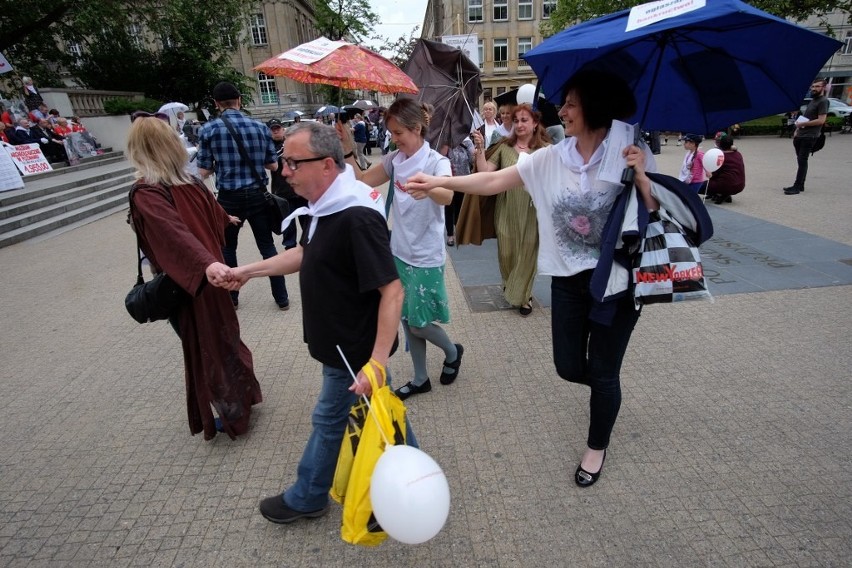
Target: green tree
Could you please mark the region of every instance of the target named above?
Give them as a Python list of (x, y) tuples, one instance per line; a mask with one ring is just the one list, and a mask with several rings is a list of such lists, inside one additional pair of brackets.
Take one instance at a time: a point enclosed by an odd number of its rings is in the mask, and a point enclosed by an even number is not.
[[(556, 9), (552, 12), (549, 20), (542, 22), (541, 31), (544, 36), (549, 36), (577, 23), (646, 3), (640, 0), (558, 0)], [(850, 14), (850, 22), (852, 22), (852, 0), (754, 0), (747, 3), (753, 6), (782, 18), (800, 21), (812, 16), (823, 16), (837, 9), (842, 10)]]
[[(3, 31), (0, 48), (20, 74), (31, 75), (39, 86), (59, 86), (63, 83), (57, 70), (67, 68), (86, 86), (99, 89), (144, 91), (150, 97), (165, 100), (180, 100), (188, 104), (202, 105), (213, 84), (220, 80), (231, 80), (244, 92), (252, 90), (247, 79), (233, 70), (230, 55), (238, 33), (252, 0), (209, 0), (203, 3), (192, 0), (136, 0), (132, 2), (119, 2), (112, 0), (30, 0), (23, 2), (12, 0), (0, 0), (0, 21)], [(138, 43), (128, 30), (131, 24), (140, 24), (145, 40)], [(68, 41), (82, 45), (82, 56), (76, 59), (67, 52)]]
[(380, 23), (378, 15), (372, 10), (369, 0), (315, 0), (315, 8), (316, 26), (319, 34), (332, 40), (345, 40), (360, 44), (368, 40), (375, 40), (380, 39), (373, 31), (376, 25)]
[(418, 38), (415, 35), (421, 27), (416, 26), (406, 35), (402, 35), (395, 41), (385, 38), (384, 42), (379, 49), (381, 53), (399, 67), (402, 67), (408, 60), (412, 54)]

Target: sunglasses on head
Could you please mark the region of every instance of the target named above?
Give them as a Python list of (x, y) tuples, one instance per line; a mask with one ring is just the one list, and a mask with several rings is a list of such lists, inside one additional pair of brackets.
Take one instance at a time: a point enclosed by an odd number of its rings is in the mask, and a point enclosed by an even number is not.
[(157, 118), (166, 122), (169, 122), (169, 118), (167, 114), (159, 112), (153, 113), (142, 111), (136, 111), (131, 114), (131, 123), (140, 118), (147, 118), (152, 117)]

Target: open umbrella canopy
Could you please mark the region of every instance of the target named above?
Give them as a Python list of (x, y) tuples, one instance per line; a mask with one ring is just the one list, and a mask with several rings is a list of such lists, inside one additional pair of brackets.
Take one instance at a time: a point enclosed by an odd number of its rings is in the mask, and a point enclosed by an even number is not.
[(357, 100), (349, 105), (360, 109), (366, 111), (373, 109), (378, 109), (379, 105), (375, 101), (367, 100)]
[(346, 89), (362, 89), (388, 93), (417, 93), (417, 88), (411, 79), (390, 61), (371, 50), (342, 41), (331, 41), (324, 37), (301, 45), (269, 59), (254, 68), (269, 75), (287, 77), (303, 83), (316, 83), (333, 85)]
[(283, 118), (286, 120), (293, 120), (297, 117), (300, 117), (304, 115), (304, 113), (300, 111), (296, 110), (290, 110), (292, 111), (288, 111), (283, 114)]
[(315, 118), (320, 116), (336, 114), (340, 111), (339, 107), (332, 105), (324, 105), (317, 110), (314, 114)]
[(705, 3), (692, 0), (667, 0), (667, 10), (659, 10), (659, 1), (578, 24), (549, 38), (522, 56), (538, 75), (540, 88), (553, 103), (561, 104), (562, 88), (566, 81), (579, 70), (589, 68), (612, 72), (626, 81), (636, 96), (639, 109), (631, 121), (638, 122), (647, 130), (670, 130), (709, 133), (742, 121), (797, 109), (807, 88), (824, 63), (841, 46), (840, 42), (780, 19), (737, 0), (712, 0)]
[[(558, 108), (552, 103), (546, 100), (543, 94), (539, 94), (535, 107), (541, 114), (541, 122), (545, 127), (562, 124), (558, 114)], [(517, 97), (519, 89), (513, 89), (499, 95), (494, 98), (494, 102), (499, 106), (506, 104), (518, 105)]]
[(403, 69), (414, 81), (420, 90), (419, 96), (411, 98), (431, 104), (435, 108), (428, 135), (430, 146), (437, 149), (445, 143), (455, 148), (472, 130), (474, 111), (477, 105), (481, 90), (478, 67), (457, 48), (438, 42), (422, 39), (418, 39), (412, 54)]

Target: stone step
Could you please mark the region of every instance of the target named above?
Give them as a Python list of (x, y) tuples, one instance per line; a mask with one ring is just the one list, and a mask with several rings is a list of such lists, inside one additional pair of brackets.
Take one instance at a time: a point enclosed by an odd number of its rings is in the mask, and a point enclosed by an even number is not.
[(70, 171), (59, 177), (42, 177), (38, 179), (28, 179), (24, 188), (0, 193), (0, 209), (30, 200), (49, 196), (55, 193), (60, 193), (70, 189), (101, 181), (121, 178), (134, 170), (125, 160), (121, 159), (115, 161), (108, 161), (83, 170)]
[[(38, 211), (49, 206), (92, 195), (107, 189), (118, 186), (123, 188), (132, 184), (135, 178), (131, 167), (128, 171), (106, 178), (93, 180), (93, 183), (72, 185), (66, 189), (45, 188), (45, 191), (54, 190), (47, 193), (31, 194), (31, 198), (0, 206), (0, 220), (16, 218), (23, 219), (36, 215)], [(2, 231), (2, 225), (0, 225), (0, 231)], [(38, 220), (32, 217), (33, 221)]]
[(68, 227), (92, 220), (127, 208), (127, 194), (133, 182), (127, 182), (83, 196), (47, 206), (29, 213), (0, 221), (0, 248)]
[(124, 156), (123, 152), (106, 149), (105, 154), (83, 158), (76, 165), (66, 165), (65, 163), (51, 164), (54, 170), (25, 177), (25, 185), (29, 182), (57, 176), (101, 166), (105, 164), (120, 162), (124, 160)]

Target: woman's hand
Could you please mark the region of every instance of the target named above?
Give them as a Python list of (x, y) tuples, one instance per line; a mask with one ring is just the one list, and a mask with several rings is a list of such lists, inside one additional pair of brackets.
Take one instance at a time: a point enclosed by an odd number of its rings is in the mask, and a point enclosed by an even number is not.
[(638, 189), (645, 204), (649, 211), (654, 211), (659, 208), (659, 204), (651, 194), (651, 181), (645, 171), (645, 152), (639, 147), (635, 145), (631, 145), (624, 149), (624, 154), (627, 166), (634, 168), (634, 186)]
[(404, 189), (413, 197), (415, 192), (423, 192), (427, 193), (432, 189), (441, 185), (441, 178), (439, 177), (427, 175), (421, 172), (409, 177), (404, 187)]
[(238, 225), (241, 223), (241, 219), (239, 217), (231, 215), (228, 215), (230, 223), (230, 224), (234, 225)]
[(481, 152), (484, 146), (484, 138), (482, 134), (477, 130), (471, 133), (471, 138), (474, 143), (475, 149)]
[(207, 267), (205, 271), (206, 276), (210, 284), (219, 287), (226, 287), (231, 281), (233, 277), (232, 269), (228, 266), (222, 263), (214, 262)]

